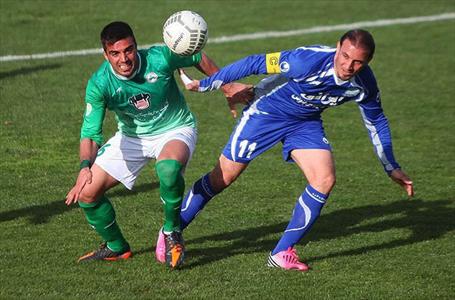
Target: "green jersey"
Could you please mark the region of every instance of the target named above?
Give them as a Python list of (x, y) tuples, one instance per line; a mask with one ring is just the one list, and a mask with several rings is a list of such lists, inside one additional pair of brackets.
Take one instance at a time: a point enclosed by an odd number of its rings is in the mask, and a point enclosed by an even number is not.
[(138, 50), (138, 69), (129, 79), (115, 73), (108, 61), (104, 62), (88, 81), (85, 99), (86, 105), (81, 132), (81, 139), (90, 138), (100, 145), (103, 143), (102, 128), (106, 108), (115, 112), (119, 131), (128, 136), (136, 137), (157, 135), (178, 127), (196, 127), (196, 121), (194, 115), (190, 112), (174, 78), (174, 72), (177, 68), (198, 65), (202, 57), (200, 53), (192, 56), (179, 56), (173, 53), (165, 46), (154, 46), (146, 50)]

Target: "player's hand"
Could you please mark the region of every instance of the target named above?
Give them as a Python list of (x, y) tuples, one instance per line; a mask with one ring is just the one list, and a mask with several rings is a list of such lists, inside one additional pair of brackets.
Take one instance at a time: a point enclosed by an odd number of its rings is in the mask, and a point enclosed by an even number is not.
[(414, 195), (413, 183), (409, 177), (400, 169), (394, 169), (391, 173), (390, 175), (391, 179), (397, 183), (404, 188), (410, 198)]
[(193, 80), (193, 81), (185, 85), (185, 88), (190, 91), (198, 92), (200, 84), (199, 80)]
[(240, 83), (230, 83), (225, 85), (221, 88), (224, 93), (228, 103), (232, 115), (235, 119), (237, 117), (236, 104), (249, 104), (254, 97), (253, 87), (254, 86)]
[(197, 92), (199, 88), (200, 82), (199, 84), (199, 80), (194, 80), (187, 75), (184, 70), (179, 68), (178, 71), (180, 78), (184, 85), (186, 90), (193, 91)]
[(82, 190), (86, 184), (90, 184), (92, 181), (92, 173), (89, 167), (87, 167), (80, 170), (76, 183), (66, 196), (66, 200), (65, 203), (66, 205), (70, 205), (77, 202), (79, 198), (80, 194)]

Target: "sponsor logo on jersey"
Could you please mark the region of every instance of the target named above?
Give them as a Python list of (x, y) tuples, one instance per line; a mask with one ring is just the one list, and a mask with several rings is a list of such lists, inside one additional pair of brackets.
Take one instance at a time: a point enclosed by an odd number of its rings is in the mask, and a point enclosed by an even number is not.
[(157, 81), (158, 80), (158, 76), (155, 72), (151, 72), (145, 75), (145, 77), (146, 81), (150, 83), (153, 83)]
[(311, 107), (322, 107), (335, 106), (342, 101), (346, 97), (342, 96), (330, 96), (329, 93), (319, 93), (315, 95), (302, 93), (298, 95), (292, 94), (291, 98), (296, 102), (303, 105)]
[(140, 93), (142, 94), (135, 95), (129, 98), (128, 101), (128, 102), (136, 107), (136, 109), (141, 110), (147, 109), (150, 105), (150, 98), (151, 98), (150, 94), (144, 93)]
[(166, 100), (159, 109), (146, 111), (141, 111), (140, 113), (134, 112), (126, 112), (124, 113), (134, 119), (144, 122), (154, 121), (162, 117), (165, 112), (168, 108), (170, 103)]
[(280, 67), (279, 62), (281, 53), (280, 52), (276, 52), (274, 53), (270, 53), (266, 54), (266, 69), (268, 74), (276, 74), (280, 73)]

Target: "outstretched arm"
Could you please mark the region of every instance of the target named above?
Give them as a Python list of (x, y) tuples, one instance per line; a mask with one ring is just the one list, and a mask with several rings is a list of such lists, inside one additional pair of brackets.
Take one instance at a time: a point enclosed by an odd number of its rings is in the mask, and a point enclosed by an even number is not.
[(237, 61), (224, 67), (214, 74), (200, 81), (199, 91), (202, 92), (210, 91), (221, 88), (232, 82), (246, 77), (255, 74), (267, 74), (266, 66), (265, 61), (265, 55), (251, 55)]
[(411, 180), (401, 169), (394, 157), (390, 130), (387, 118), (385, 116), (379, 101), (373, 100), (363, 103), (359, 103), (359, 107), (366, 127), (369, 132), (371, 140), (375, 148), (376, 153), (385, 170), (392, 180), (404, 188), (408, 196), (412, 197), (414, 195), (413, 184)]
[[(225, 85), (221, 88), (226, 98), (232, 115), (233, 115), (234, 119), (237, 115), (235, 107), (237, 103), (243, 104), (247, 104), (254, 96), (253, 90), (253, 86), (240, 83), (231, 83)], [(201, 61), (196, 67), (203, 73), (208, 76), (212, 75), (219, 71), (219, 69), (216, 65), (205, 53), (201, 53), (202, 57)], [(199, 89), (189, 88), (188, 84), (193, 81), (185, 73), (182, 69), (179, 69), (179, 73), (181, 78), (185, 85), (188, 90), (196, 91)], [(197, 81), (198, 86), (199, 81)]]

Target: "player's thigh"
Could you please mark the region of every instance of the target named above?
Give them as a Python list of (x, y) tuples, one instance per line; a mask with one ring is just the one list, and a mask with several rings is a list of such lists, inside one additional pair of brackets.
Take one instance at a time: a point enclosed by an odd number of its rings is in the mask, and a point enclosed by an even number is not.
[(278, 143), (284, 138), (288, 131), (287, 120), (285, 119), (274, 118), (267, 114), (257, 113), (254, 111), (250, 112), (248, 110), (244, 112), (242, 117), (236, 127), (233, 131), (228, 142), (223, 150), (223, 155), (231, 161), (247, 164), (254, 159)]
[(163, 136), (158, 147), (157, 154), (157, 161), (170, 159), (179, 161), (184, 167), (191, 158), (195, 148), (197, 139), (197, 131), (195, 128), (185, 127), (171, 131)]
[(294, 149), (318, 149), (331, 151), (331, 145), (326, 137), (325, 132), (323, 126), (322, 120), (318, 119), (309, 119), (307, 120), (295, 121), (291, 123), (289, 127), (290, 129), (283, 140), (283, 159), (286, 161), (291, 162), (293, 161), (291, 153)]
[(108, 140), (106, 144), (102, 146), (98, 152), (95, 164), (130, 190), (133, 188), (136, 179), (142, 169), (150, 160), (148, 149), (150, 141), (135, 137), (129, 137), (117, 132), (112, 138)]
[(81, 192), (79, 199), (81, 201), (90, 203), (95, 201), (109, 189), (118, 184), (119, 182), (96, 164), (94, 164), (91, 168), (92, 175), (92, 179), (91, 183), (85, 185)]
[(332, 152), (326, 149), (296, 149), (291, 152), (291, 156), (305, 175), (310, 185), (322, 193), (329, 193), (335, 183), (335, 166)]
[(157, 159), (157, 161), (164, 160), (168, 160), (170, 159), (179, 161), (182, 165), (186, 165), (189, 159), (190, 155), (190, 151), (188, 145), (183, 142), (184, 141), (178, 140), (170, 140), (165, 144), (160, 153)]

